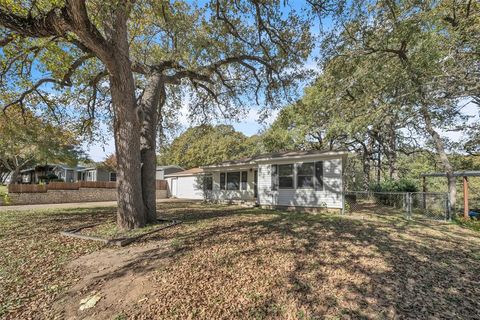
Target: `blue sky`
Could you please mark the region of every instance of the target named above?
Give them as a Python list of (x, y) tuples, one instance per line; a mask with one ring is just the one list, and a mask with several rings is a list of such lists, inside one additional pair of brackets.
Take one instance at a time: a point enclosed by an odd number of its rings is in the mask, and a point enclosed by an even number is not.
[[(249, 111), (245, 118), (237, 122), (229, 121), (219, 121), (216, 123), (228, 124), (233, 125), (236, 130), (241, 132), (248, 136), (254, 135), (267, 126), (273, 121), (278, 112), (279, 111), (272, 111), (271, 115), (266, 120), (261, 123), (258, 122), (258, 109), (253, 107)], [(99, 143), (87, 144), (86, 149), (87, 153), (92, 160), (97, 161), (103, 161), (107, 155), (111, 154), (115, 152), (113, 137), (109, 139), (108, 138), (105, 144)], [(189, 126), (193, 125), (189, 119), (188, 116), (187, 108), (182, 108), (182, 114), (180, 117), (180, 123), (184, 129), (188, 128)]]

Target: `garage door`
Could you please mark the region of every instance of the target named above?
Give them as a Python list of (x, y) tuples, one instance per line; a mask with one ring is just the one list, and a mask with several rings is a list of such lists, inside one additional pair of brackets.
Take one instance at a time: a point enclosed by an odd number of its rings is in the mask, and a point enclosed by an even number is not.
[(173, 194), (178, 198), (183, 199), (203, 199), (203, 191), (201, 185), (197, 182), (200, 180), (194, 176), (188, 176), (186, 177), (178, 177), (176, 183), (176, 193)]

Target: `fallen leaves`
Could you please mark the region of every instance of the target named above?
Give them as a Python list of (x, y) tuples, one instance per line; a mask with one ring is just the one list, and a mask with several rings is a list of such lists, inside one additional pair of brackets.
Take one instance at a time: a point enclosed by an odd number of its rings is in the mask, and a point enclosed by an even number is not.
[[(99, 319), (116, 317), (136, 319), (168, 318), (191, 319), (281, 318), (286, 319), (311, 318), (371, 319), (400, 318), (454, 318), (473, 319), (479, 316), (480, 277), (478, 267), (479, 237), (452, 225), (420, 224), (412, 222), (406, 227), (402, 220), (365, 215), (363, 220), (323, 214), (314, 215), (235, 207), (179, 203), (170, 203), (159, 206), (161, 218), (184, 220), (184, 225), (149, 236), (130, 247), (97, 251), (91, 256), (82, 256), (82, 263), (89, 266), (89, 272), (103, 275), (86, 280), (65, 265), (77, 256), (99, 249), (91, 242), (57, 237), (55, 231), (79, 223), (106, 221), (110, 212), (101, 212), (96, 216), (81, 215), (73, 211), (56, 214), (29, 216), (30, 221), (8, 219), (7, 236), (0, 240), (1, 250), (6, 249), (9, 262), (1, 261), (0, 283), (6, 286), (8, 295), (0, 298), (7, 311), (3, 315), (8, 318), (34, 318), (37, 310), (40, 318), (48, 316), (48, 306), (55, 297), (62, 297), (61, 306), (73, 306), (73, 318), (88, 314)], [(62, 295), (74, 281), (80, 289), (78, 294)], [(31, 234), (38, 224), (45, 234)], [(79, 310), (79, 301), (92, 307)]]

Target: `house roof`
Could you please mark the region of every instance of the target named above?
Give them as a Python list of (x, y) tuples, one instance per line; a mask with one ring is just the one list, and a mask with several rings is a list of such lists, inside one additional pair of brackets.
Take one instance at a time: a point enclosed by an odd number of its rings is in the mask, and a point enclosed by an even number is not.
[(334, 151), (330, 150), (309, 150), (307, 151), (289, 151), (270, 153), (263, 154), (251, 157), (247, 157), (234, 160), (225, 161), (218, 164), (211, 165), (207, 166), (203, 166), (202, 168), (211, 168), (231, 166), (241, 165), (256, 164), (257, 162), (273, 160), (274, 159), (293, 159), (307, 157), (311, 157), (319, 155), (332, 156), (337, 155), (337, 156), (346, 154), (349, 152), (342, 150), (338, 150)]
[(67, 165), (63, 164), (54, 164), (50, 163), (48, 164), (40, 164), (33, 167), (22, 170), (19, 172), (24, 173), (29, 171), (33, 171), (40, 168), (48, 167), (53, 169), (56, 168), (60, 168), (68, 170), (81, 170), (85, 167), (81, 166), (71, 167)]
[(201, 174), (205, 171), (203, 170), (205, 169), (198, 167), (190, 169), (165, 175), (165, 177), (170, 177), (185, 176), (189, 176), (194, 175)]
[(184, 170), (185, 169), (177, 165), (166, 165), (164, 166), (157, 166), (156, 169), (157, 171), (162, 170), (170, 169), (172, 168)]

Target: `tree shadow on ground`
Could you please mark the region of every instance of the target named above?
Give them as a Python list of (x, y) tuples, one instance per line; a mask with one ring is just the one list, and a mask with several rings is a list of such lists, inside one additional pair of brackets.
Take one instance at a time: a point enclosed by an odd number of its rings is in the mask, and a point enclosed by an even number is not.
[[(145, 238), (144, 243), (164, 241), (164, 246), (141, 251), (133, 256), (124, 264), (107, 275), (100, 276), (96, 281), (117, 281), (128, 274), (145, 275), (154, 273), (164, 284), (157, 289), (159, 295), (183, 297), (181, 306), (175, 298), (165, 303), (161, 312), (165, 314), (174, 309), (181, 314), (193, 314), (193, 305), (209, 305), (205, 301), (215, 296), (218, 304), (209, 311), (225, 308), (225, 315), (270, 318), (291, 316), (295, 317), (320, 318), (335, 316), (351, 318), (477, 318), (480, 305), (477, 298), (480, 294), (478, 266), (479, 260), (471, 251), (480, 249), (480, 241), (471, 242), (467, 248), (460, 235), (445, 236), (449, 231), (435, 225), (418, 224), (388, 217), (357, 219), (326, 214), (316, 215), (234, 207), (197, 205), (192, 208), (165, 208), (160, 210), (160, 217), (182, 219), (185, 225)], [(248, 298), (249, 291), (259, 292), (260, 297)], [(249, 302), (229, 305), (244, 298)], [(217, 297), (216, 292), (226, 290), (223, 297)], [(202, 291), (203, 281), (211, 281)], [(192, 282), (188, 288), (182, 284)]]

